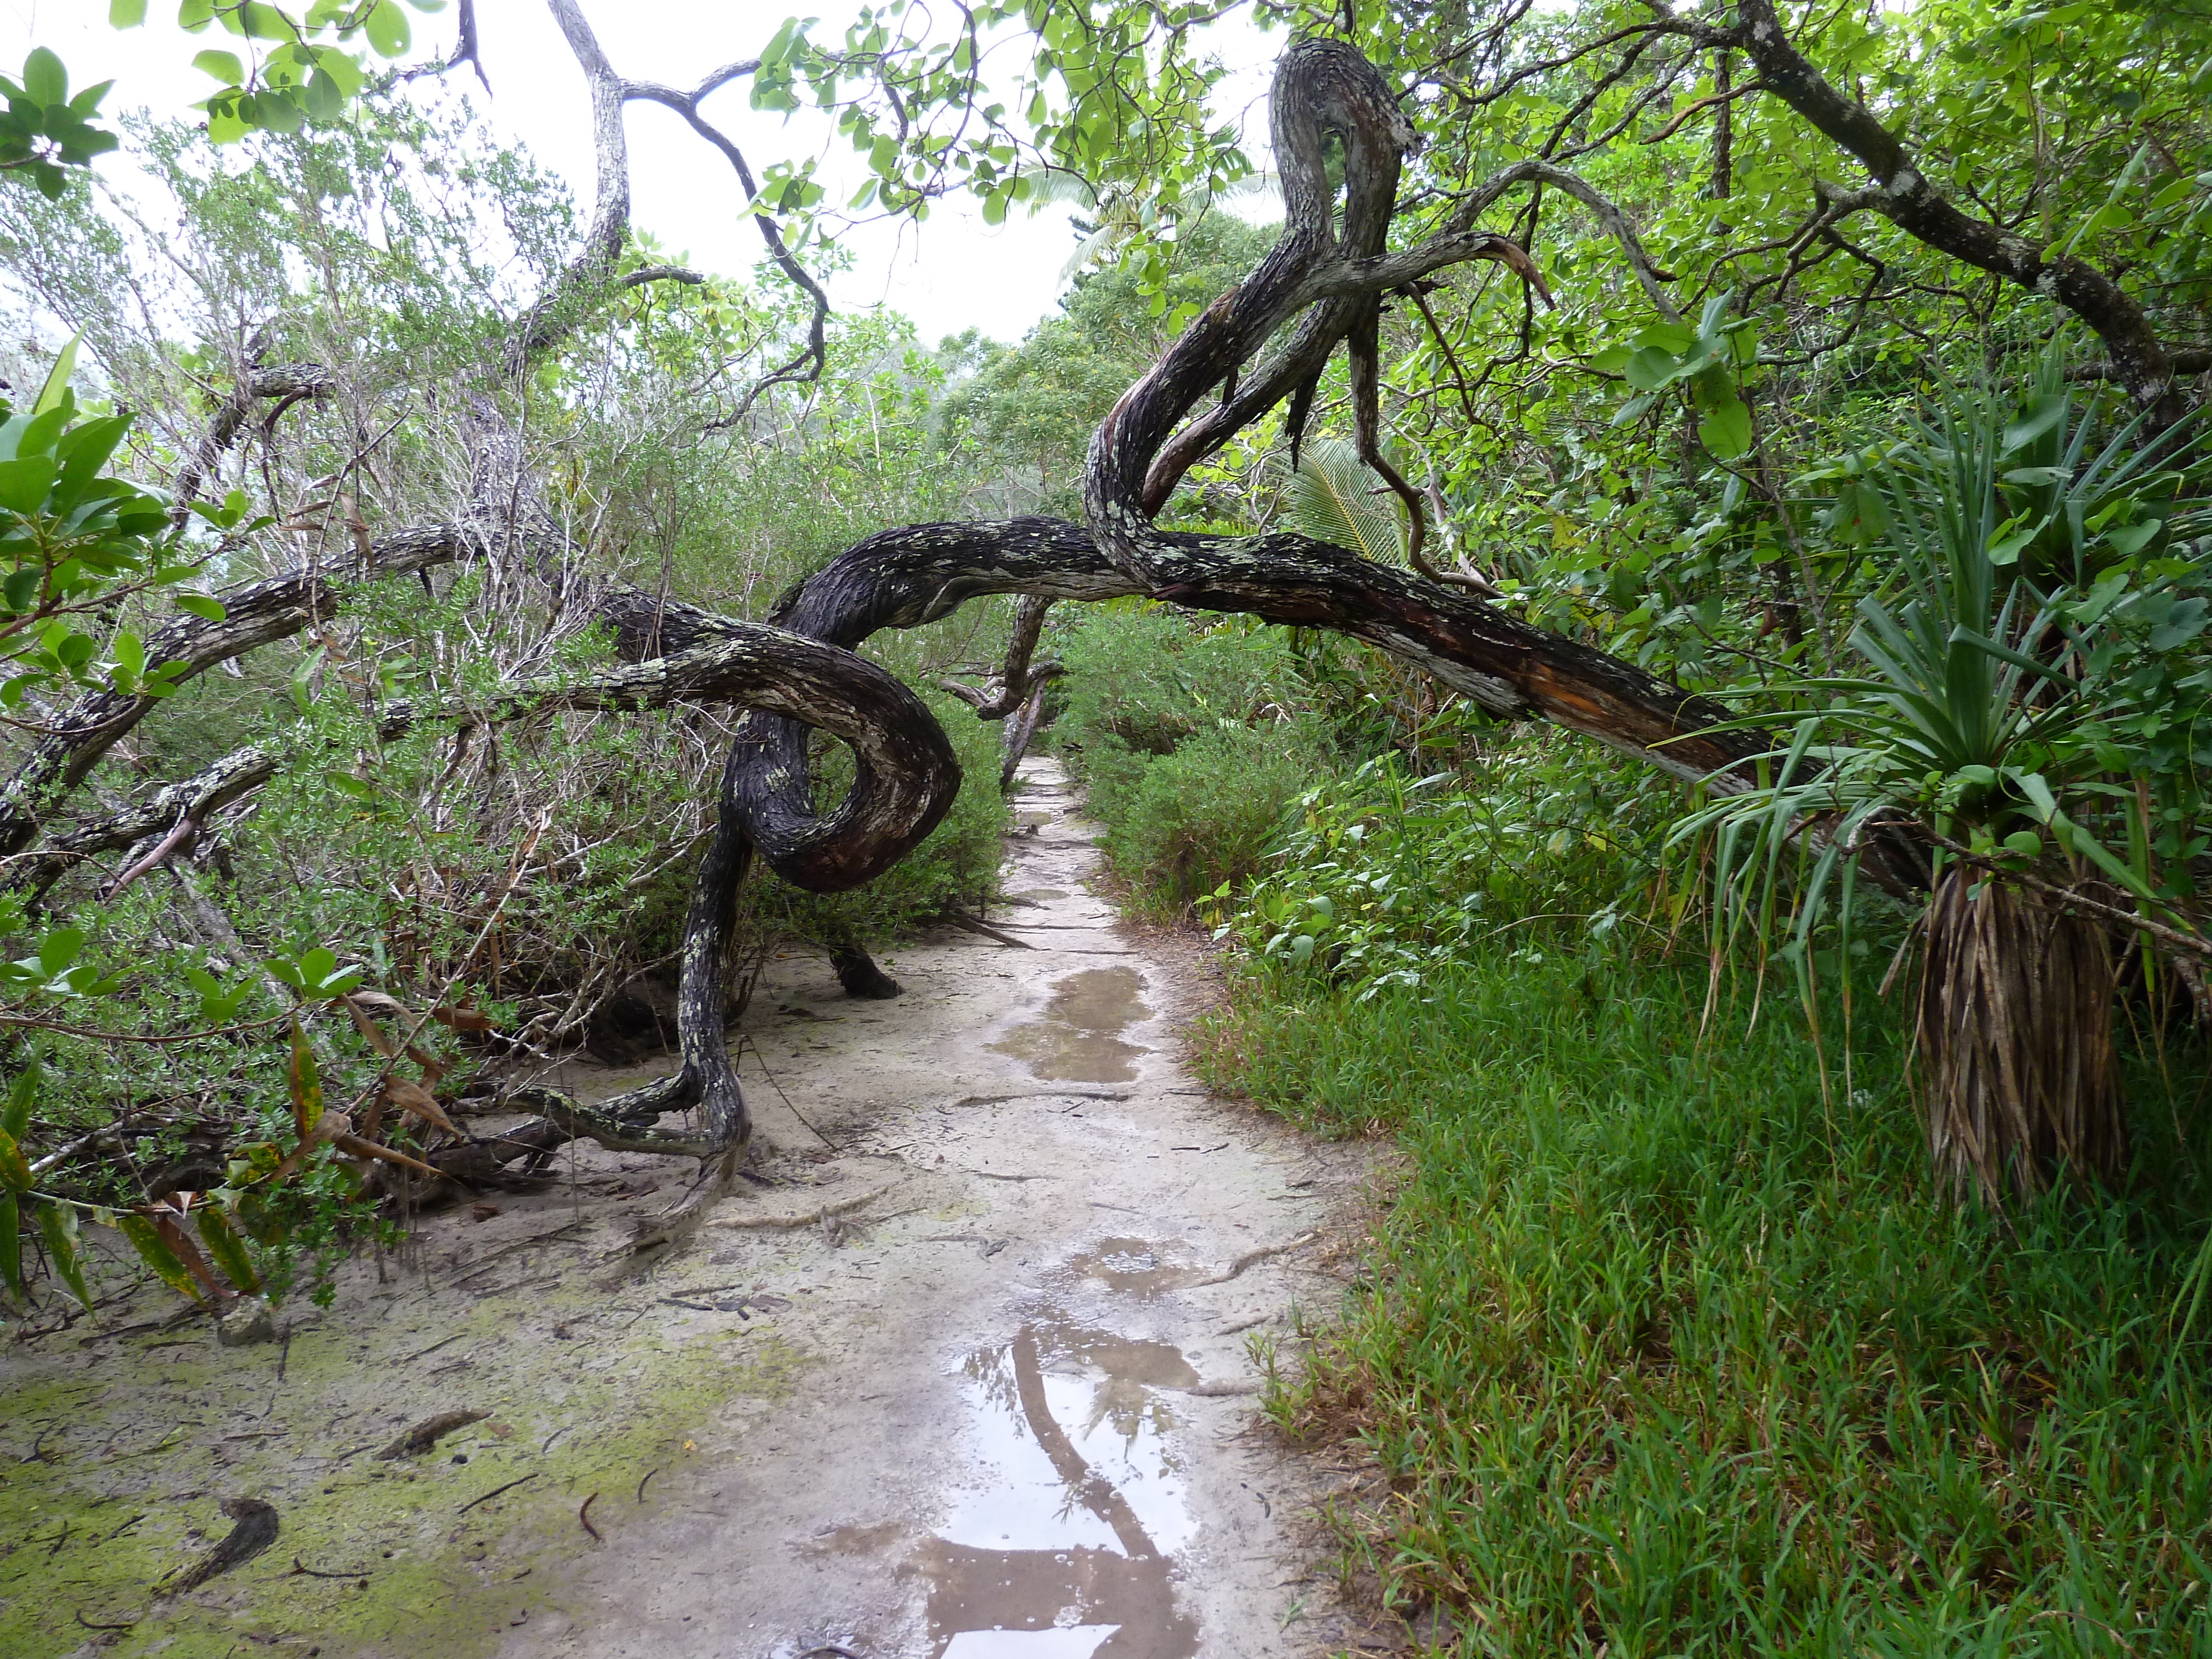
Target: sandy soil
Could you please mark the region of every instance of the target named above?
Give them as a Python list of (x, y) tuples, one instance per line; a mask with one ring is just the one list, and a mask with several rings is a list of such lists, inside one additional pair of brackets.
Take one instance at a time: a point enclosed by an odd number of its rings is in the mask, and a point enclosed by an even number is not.
[[(556, 1188), (433, 1218), (399, 1261), (349, 1263), (331, 1310), (290, 1310), (277, 1343), (223, 1350), (143, 1293), (6, 1355), (0, 1448), (0, 1652), (125, 1653), (696, 1659), (1182, 1659), (1304, 1655), (1355, 1643), (1293, 1535), (1313, 1479), (1255, 1423), (1255, 1389), (1268, 1353), (1293, 1354), (1295, 1308), (1329, 1310), (1340, 1289), (1335, 1231), (1364, 1176), (1360, 1158), (1208, 1097), (1177, 1063), (1175, 1033), (1193, 992), (1173, 957), (1124, 930), (1091, 888), (1098, 856), (1051, 762), (1029, 763), (1000, 927), (1031, 949), (952, 932), (886, 960), (907, 994), (887, 1004), (848, 1000), (817, 959), (775, 962), (749, 1016), (745, 1071), (762, 1129), (745, 1183), (691, 1240), (641, 1267), (621, 1249), (629, 1230), (679, 1192), (681, 1171), (658, 1161), (578, 1150)], [(227, 1534), (240, 1498), (275, 1505), (280, 1536), (255, 1559), (183, 1594), (158, 1589)], [(410, 1426), (443, 1413), (483, 1413), (421, 1452), (378, 1456)]]

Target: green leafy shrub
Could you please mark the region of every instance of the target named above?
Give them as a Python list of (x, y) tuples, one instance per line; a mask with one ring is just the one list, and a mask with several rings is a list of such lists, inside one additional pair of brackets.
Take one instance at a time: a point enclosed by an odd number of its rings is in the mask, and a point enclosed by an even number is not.
[(1148, 605), (1102, 605), (1083, 619), (1056, 653), (1067, 665), (1064, 711), (1054, 729), (1062, 751), (1083, 771), (1091, 750), (1109, 738), (1142, 755), (1164, 755), (1185, 740), (1224, 720), (1241, 724), (1274, 715), (1299, 702), (1297, 664), (1277, 631), (1231, 619), (1200, 628), (1182, 614)]
[(1530, 729), (1508, 734), (1470, 771), (1413, 777), (1396, 755), (1386, 755), (1304, 794), (1300, 820), (1285, 830), (1268, 861), (1272, 871), (1239, 896), (1225, 887), (1212, 894), (1221, 920), (1216, 935), (1289, 972), (1319, 974), (1368, 998), (1387, 985), (1419, 986), (1510, 933), (1521, 951), (1537, 962), (1561, 935), (1608, 933), (1624, 923), (1668, 932), (1680, 921), (1685, 897), (1664, 885), (1657, 848), (1677, 797), (1664, 779), (1558, 732)]
[(1106, 847), (1110, 858), (1155, 907), (1182, 910), (1207, 892), (1243, 883), (1259, 869), (1287, 813), (1327, 759), (1317, 726), (1309, 720), (1255, 728), (1227, 724), (1200, 734), (1163, 757), (1129, 756), (1138, 769), (1114, 796)]
[(1336, 763), (1328, 727), (1314, 715), (1290, 712), (1304, 703), (1297, 660), (1279, 631), (1233, 622), (1201, 629), (1178, 613), (1149, 606), (1104, 607), (1086, 618), (1060, 653), (1070, 668), (1055, 740), (1085, 785), (1089, 811), (1108, 828), (1104, 844), (1114, 864), (1137, 888), (1140, 905), (1181, 911), (1206, 893), (1240, 884), (1257, 871), (1291, 803)]

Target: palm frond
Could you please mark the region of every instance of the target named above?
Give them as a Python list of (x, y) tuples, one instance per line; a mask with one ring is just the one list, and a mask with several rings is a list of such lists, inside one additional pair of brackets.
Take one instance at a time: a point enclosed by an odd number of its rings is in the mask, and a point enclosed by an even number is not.
[(1287, 526), (1301, 533), (1385, 562), (1403, 562), (1406, 544), (1395, 499), (1379, 477), (1360, 459), (1354, 445), (1341, 439), (1310, 437), (1303, 446), (1297, 471), (1285, 488), (1283, 514)]

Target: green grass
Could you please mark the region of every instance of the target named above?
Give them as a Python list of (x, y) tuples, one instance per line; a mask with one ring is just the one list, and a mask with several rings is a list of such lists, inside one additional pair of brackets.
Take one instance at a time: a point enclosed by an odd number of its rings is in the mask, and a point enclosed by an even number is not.
[(1279, 1422), (1316, 1444), (1355, 1440), (1378, 1468), (1376, 1480), (1331, 1515), (1346, 1570), (1401, 1609), (1442, 1604), (1454, 1655), (2212, 1655), (2205, 1583), (2212, 1506), (2212, 1355), (2202, 1327), (2180, 1344), (2175, 1297), (2203, 1232), (2205, 1147), (2183, 1144), (2154, 1073), (2136, 1092), (2140, 1178), (2126, 1198), (2055, 1198), (2008, 1232), (1983, 1215), (1946, 1211), (1931, 1194), (1893, 1037), (1860, 1031), (1850, 1100), (1831, 1054), (1832, 1101), (1795, 1012), (1769, 1011), (1747, 1035), (1741, 1008), (1697, 1042), (1704, 975), (1612, 954), (1513, 960), (1503, 951), (1452, 978), (1359, 1004), (1291, 979), (1253, 975), (1210, 1032), (1212, 1073), (1312, 1128), (1395, 1132), (1407, 1167), (1340, 1320), (1268, 1397)]

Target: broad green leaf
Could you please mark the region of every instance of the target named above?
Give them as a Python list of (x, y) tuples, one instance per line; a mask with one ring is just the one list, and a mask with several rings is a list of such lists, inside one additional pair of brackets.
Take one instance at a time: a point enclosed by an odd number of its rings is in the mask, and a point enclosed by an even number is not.
[(1656, 346), (1645, 346), (1634, 352), (1623, 365), (1623, 372), (1629, 385), (1638, 390), (1646, 392), (1660, 390), (1680, 377), (1685, 367), (1677, 356)]
[(199, 1208), (197, 1226), (203, 1243), (223, 1273), (245, 1293), (256, 1293), (262, 1288), (243, 1242), (220, 1206), (211, 1203)]
[(404, 13), (396, 0), (378, 0), (363, 21), (364, 32), (371, 46), (384, 58), (397, 58), (407, 51), (410, 37), (410, 27)]
[(1711, 408), (1700, 421), (1698, 430), (1700, 441), (1717, 458), (1726, 461), (1739, 459), (1750, 450), (1753, 435), (1749, 409), (1739, 398)]
[(0, 1129), (0, 1180), (13, 1192), (28, 1192), (34, 1184), (34, 1178), (15, 1135)]
[(0, 461), (0, 508), (21, 514), (33, 514), (44, 505), (59, 470), (52, 458), (42, 454), (9, 461)]
[(364, 82), (363, 72), (352, 54), (335, 47), (323, 47), (316, 49), (316, 62), (319, 70), (331, 78), (344, 98), (350, 99), (359, 94)]
[(228, 613), (222, 603), (210, 595), (198, 592), (180, 592), (176, 597), (176, 604), (179, 609), (211, 622), (220, 622), (225, 619)]
[(109, 20), (111, 27), (119, 30), (143, 26), (146, 17), (149, 0), (110, 0)]
[(40, 939), (38, 947), (37, 958), (42, 974), (50, 978), (60, 974), (75, 963), (83, 948), (85, 936), (82, 930), (71, 927), (50, 929)]
[(2005, 428), (2002, 438), (2002, 453), (2008, 455), (2051, 430), (2066, 413), (2067, 401), (2062, 397), (2040, 401), (2029, 415)]
[(313, 1133), (324, 1110), (323, 1090), (317, 1065), (296, 1017), (290, 1023), (291, 1052), (288, 1069), (288, 1083), (297, 1128), (303, 1140)]
[(211, 142), (218, 145), (237, 142), (252, 130), (240, 112), (238, 100), (225, 102), (220, 108), (210, 106), (209, 112), (208, 132)]
[(78, 1219), (73, 1208), (51, 1201), (41, 1204), (38, 1215), (39, 1224), (54, 1270), (74, 1297), (88, 1311), (93, 1300), (84, 1278), (82, 1260), (78, 1247)]
[[(44, 416), (56, 410), (61, 404), (74, 371), (82, 336), (81, 332), (72, 336), (58, 355), (43, 384), (32, 411), (34, 416)], [(27, 433), (24, 441), (32, 441)]]
[(62, 105), (67, 102), (67, 72), (60, 58), (48, 48), (39, 47), (33, 50), (26, 59), (21, 80), (25, 92), (31, 100), (45, 106)]
[(345, 104), (345, 95), (334, 78), (319, 68), (304, 88), (301, 96), (307, 114), (318, 122), (328, 123), (335, 120), (343, 114)]
[(157, 1277), (179, 1294), (195, 1302), (204, 1301), (198, 1286), (181, 1261), (163, 1239), (154, 1223), (143, 1215), (126, 1213), (117, 1216), (115, 1225)]
[(2162, 520), (2152, 519), (2136, 525), (2114, 526), (2105, 531), (2103, 538), (2124, 558), (2132, 557), (2142, 552), (2166, 527)]
[(246, 38), (283, 42), (292, 40), (295, 33), (294, 27), (280, 9), (256, 0), (244, 0), (235, 12)]
[(265, 89), (252, 96), (252, 117), (260, 126), (270, 131), (283, 133), (296, 133), (305, 125), (304, 111), (285, 91)]
[(192, 59), (192, 66), (225, 86), (240, 85), (246, 76), (244, 66), (238, 55), (228, 51), (211, 49), (198, 52)]
[(0, 1106), (0, 1128), (19, 1141), (27, 1132), (43, 1079), (43, 1071), (40, 1062), (33, 1059), (10, 1082), (4, 1106)]

